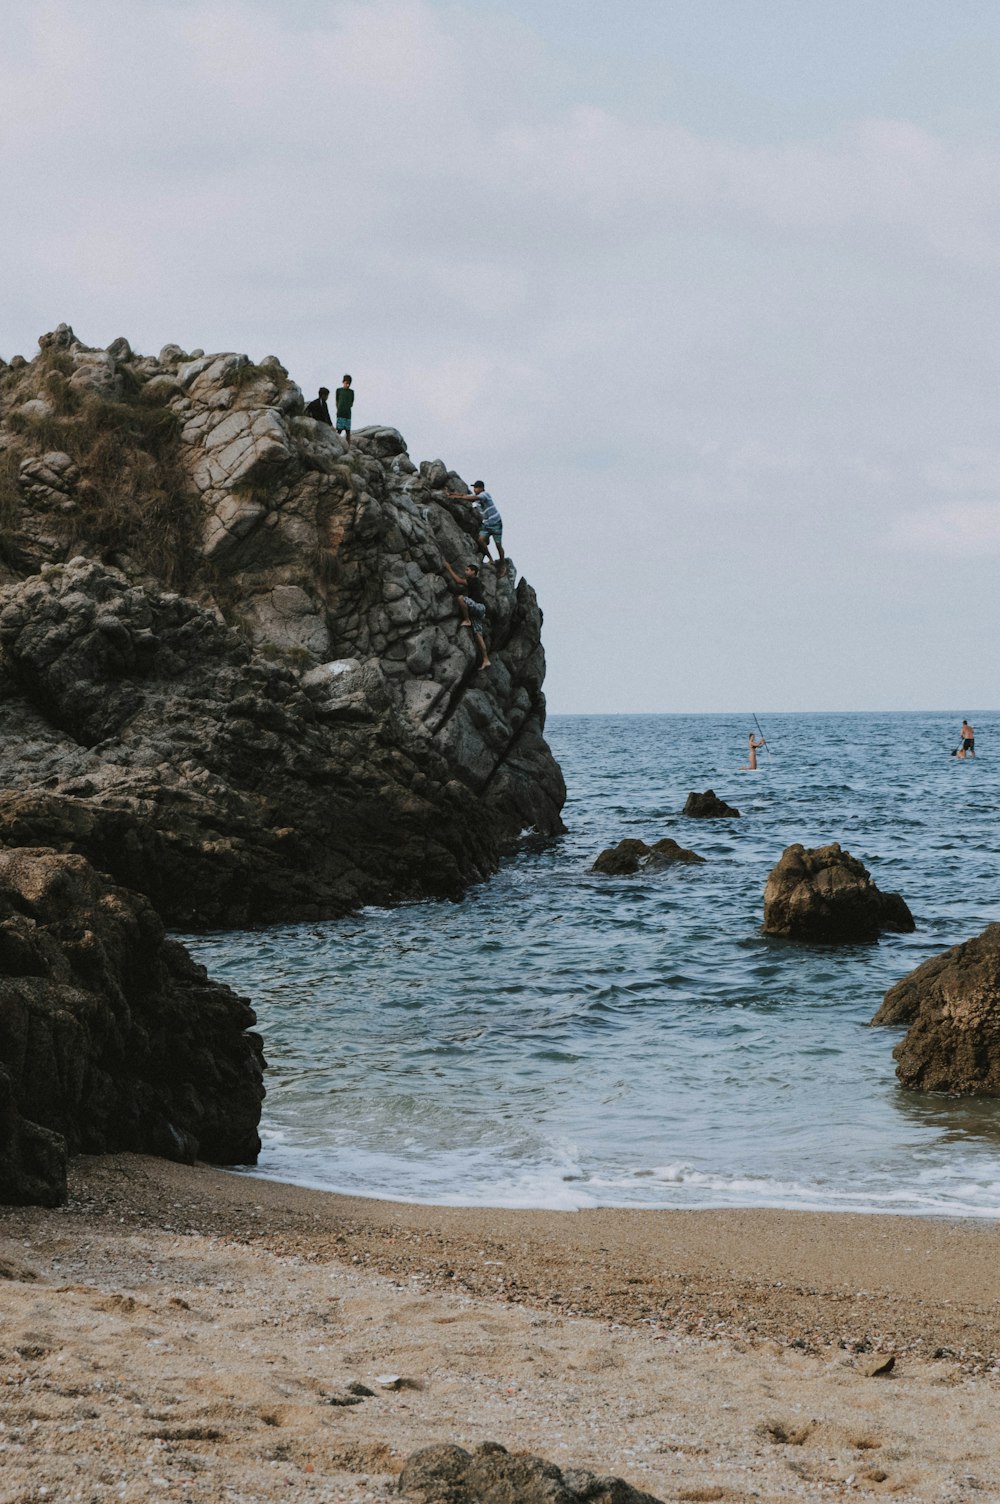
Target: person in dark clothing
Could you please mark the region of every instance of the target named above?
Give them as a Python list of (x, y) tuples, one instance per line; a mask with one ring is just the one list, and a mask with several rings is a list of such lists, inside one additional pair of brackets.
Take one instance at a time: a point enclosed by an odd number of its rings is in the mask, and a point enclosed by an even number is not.
[(484, 635), (486, 618), (486, 611), (478, 566), (473, 564), (467, 565), (464, 574), (460, 574), (445, 560), (445, 567), (454, 584), (457, 598), (462, 617), (462, 625), (471, 629), (481, 653), (480, 669), (489, 668), (491, 661), (488, 656)]
[(342, 383), (336, 394), (336, 431), (343, 433), (348, 447), (351, 442), (351, 415), (355, 394), (351, 386), (352, 377), (345, 373)]
[(333, 422), (326, 400), (330, 396), (329, 388), (321, 387), (317, 397), (305, 407), (306, 414), (315, 420), (333, 426)]

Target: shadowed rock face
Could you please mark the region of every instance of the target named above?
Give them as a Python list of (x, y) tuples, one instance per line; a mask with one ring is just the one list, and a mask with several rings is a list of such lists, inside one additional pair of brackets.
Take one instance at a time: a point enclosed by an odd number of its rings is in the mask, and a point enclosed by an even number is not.
[(899, 1079), (904, 1085), (918, 1090), (1000, 1096), (1000, 924), (992, 924), (976, 937), (924, 962), (886, 992), (882, 1005), (872, 1020), (873, 1025), (909, 1024), (908, 1033), (893, 1051)]
[(586, 1470), (560, 1467), (528, 1453), (512, 1454), (496, 1443), (483, 1443), (471, 1453), (454, 1444), (439, 1444), (415, 1452), (406, 1460), (398, 1482), (399, 1493), (416, 1504), (585, 1504), (660, 1504), (657, 1500), (614, 1476), (598, 1476)]
[(608, 848), (600, 853), (590, 871), (607, 875), (629, 875), (640, 870), (656, 870), (675, 865), (704, 864), (705, 859), (694, 852), (682, 847), (671, 838), (664, 838), (650, 846), (643, 841), (632, 838), (625, 838), (612, 848)]
[(764, 933), (830, 945), (875, 941), (883, 930), (909, 932), (915, 928), (913, 917), (900, 894), (883, 894), (876, 886), (864, 865), (835, 843), (825, 847), (808, 850), (797, 844), (787, 848), (767, 879), (764, 896)]
[(339, 914), (359, 904), (434, 895), (454, 896), (490, 871), (523, 830), (557, 834), (565, 786), (543, 736), (541, 612), (527, 582), (483, 568), (492, 668), (482, 673), (444, 577), (444, 559), (458, 567), (477, 558), (475, 507), (444, 495), (463, 483), (438, 460), (415, 466), (395, 429), (360, 430), (349, 453), (335, 431), (304, 416), (302, 394), (273, 356), (254, 367), (245, 356), (164, 349), (157, 358), (136, 356), (125, 340), (91, 351), (60, 325), (33, 363), (0, 376), (0, 516), (0, 789), (0, 840), (78, 851), (151, 899), (170, 924), (199, 927)]
[(260, 1149), (257, 1126), (263, 1094), (261, 1041), (247, 1030), (256, 1020), (248, 1004), (224, 985), (213, 983), (182, 947), (166, 939), (161, 922), (145, 899), (113, 885), (80, 856), (24, 848), (0, 851), (0, 1201), (55, 1204), (65, 1198), (66, 1153), (146, 1152), (191, 1162), (197, 1157), (219, 1163), (254, 1162)]

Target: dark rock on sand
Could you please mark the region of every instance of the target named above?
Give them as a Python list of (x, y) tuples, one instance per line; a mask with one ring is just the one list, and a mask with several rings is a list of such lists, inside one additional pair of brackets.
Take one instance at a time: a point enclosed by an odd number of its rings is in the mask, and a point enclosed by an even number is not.
[(980, 935), (927, 960), (889, 989), (871, 1023), (878, 1025), (910, 1024), (908, 1032), (893, 1051), (901, 1084), (918, 1090), (1000, 1096), (1000, 924), (990, 924)]
[(731, 818), (740, 817), (740, 811), (718, 798), (713, 789), (701, 793), (689, 792), (682, 814), (691, 818)]
[(454, 1444), (437, 1444), (408, 1456), (398, 1481), (399, 1493), (419, 1504), (584, 1504), (661, 1504), (656, 1499), (613, 1476), (599, 1476), (582, 1469), (560, 1469), (557, 1465), (527, 1453), (512, 1454), (496, 1443), (482, 1443), (471, 1453)]
[(606, 849), (600, 853), (590, 871), (610, 875), (628, 875), (641, 870), (653, 870), (677, 864), (703, 864), (706, 860), (694, 852), (684, 848), (671, 838), (664, 838), (650, 846), (643, 841), (632, 838), (625, 838), (614, 847)]
[(247, 1003), (222, 984), (213, 983), (180, 945), (166, 939), (162, 924), (146, 899), (114, 885), (80, 856), (22, 847), (0, 851), (0, 1202), (56, 1204), (65, 1197), (66, 1153), (146, 1152), (192, 1163), (195, 1157), (223, 1164), (254, 1162), (260, 1148), (257, 1129), (263, 1095), (261, 1040), (248, 1030), (256, 1018)]
[(909, 932), (915, 928), (913, 917), (900, 894), (880, 892), (863, 864), (834, 842), (824, 848), (805, 849), (798, 843), (787, 848), (769, 875), (764, 892), (764, 933), (820, 943), (848, 944), (875, 941), (883, 930)]

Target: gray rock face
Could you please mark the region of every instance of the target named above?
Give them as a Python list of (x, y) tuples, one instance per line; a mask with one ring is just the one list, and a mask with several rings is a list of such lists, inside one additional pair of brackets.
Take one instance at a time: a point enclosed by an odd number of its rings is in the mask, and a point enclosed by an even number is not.
[(557, 1465), (527, 1453), (512, 1454), (496, 1443), (482, 1443), (471, 1453), (454, 1444), (440, 1444), (423, 1449), (408, 1456), (398, 1481), (399, 1493), (418, 1504), (585, 1504), (661, 1504), (657, 1500), (614, 1476), (599, 1476), (582, 1469), (560, 1469)]
[(825, 847), (808, 850), (797, 844), (787, 848), (767, 879), (764, 896), (764, 933), (817, 943), (845, 944), (875, 941), (883, 930), (908, 932), (916, 928), (912, 915), (900, 894), (880, 892), (864, 865), (836, 842)]
[(682, 847), (671, 838), (664, 838), (650, 846), (643, 841), (632, 838), (625, 838), (614, 847), (606, 849), (600, 853), (590, 871), (610, 875), (628, 875), (641, 870), (655, 870), (679, 864), (704, 864), (705, 859), (694, 852)]
[(358, 904), (431, 894), (454, 895), (490, 870), (523, 830), (558, 833), (565, 786), (545, 741), (541, 612), (528, 583), (483, 569), (492, 669), (479, 673), (472, 634), (463, 630), (443, 568), (476, 559), (477, 512), (443, 494), (461, 483), (439, 460), (414, 466), (396, 429), (360, 429), (349, 452), (336, 432), (304, 416), (302, 395), (274, 356), (256, 365), (237, 353), (187, 355), (175, 345), (143, 358), (123, 338), (96, 352), (60, 325), (35, 360), (0, 380), (0, 669), (0, 833), (0, 838), (84, 852), (121, 881), (149, 895), (170, 923), (196, 926), (334, 914)]
[(872, 1020), (873, 1025), (909, 1024), (908, 1033), (893, 1051), (899, 1079), (905, 1086), (924, 1091), (1000, 1096), (1000, 924), (992, 924), (976, 937), (926, 961), (887, 991), (882, 1004)]
[(690, 791), (681, 814), (690, 818), (740, 818), (740, 811), (719, 798), (712, 789), (699, 793)]
[(260, 1148), (257, 1127), (263, 1094), (261, 1041), (247, 1029), (256, 1021), (250, 1007), (227, 987), (212, 982), (181, 946), (166, 940), (161, 923), (146, 900), (113, 885), (80, 856), (23, 848), (0, 851), (0, 1201), (56, 1204), (65, 1198), (66, 1153), (147, 1152), (192, 1162), (197, 1157), (221, 1163), (253, 1162)]

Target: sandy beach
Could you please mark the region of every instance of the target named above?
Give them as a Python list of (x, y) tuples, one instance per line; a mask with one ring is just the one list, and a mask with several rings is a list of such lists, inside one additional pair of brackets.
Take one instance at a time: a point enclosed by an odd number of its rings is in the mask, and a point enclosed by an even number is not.
[(995, 1415), (1000, 1388), (1000, 1232), (995, 1224), (767, 1211), (555, 1213), (426, 1207), (358, 1200), (142, 1157), (77, 1161), (67, 1208), (5, 1209), (0, 1217), (0, 1502), (18, 1504), (52, 1500), (385, 1500), (408, 1453), (435, 1442), (491, 1442), (620, 1477), (665, 1501), (872, 1498), (975, 1500), (1000, 1497)]

